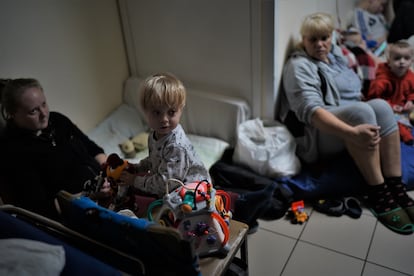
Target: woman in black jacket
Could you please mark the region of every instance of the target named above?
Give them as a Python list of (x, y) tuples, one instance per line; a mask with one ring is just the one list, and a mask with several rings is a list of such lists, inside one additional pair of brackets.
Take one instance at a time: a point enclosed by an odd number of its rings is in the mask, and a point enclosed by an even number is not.
[(102, 148), (92, 141), (74, 124), (65, 116), (57, 112), (50, 112), (42, 87), (36, 79), (15, 79), (13, 80), (3, 80), (0, 89), (2, 91), (1, 112), (6, 124), (0, 139), (0, 175), (1, 179), (0, 188), (0, 195), (4, 202), (16, 205), (52, 218), (57, 218), (57, 213), (54, 204), (54, 199), (57, 192), (63, 189), (73, 193), (81, 192), (84, 182), (89, 179), (93, 179), (101, 170), (101, 165), (105, 163), (106, 157)]

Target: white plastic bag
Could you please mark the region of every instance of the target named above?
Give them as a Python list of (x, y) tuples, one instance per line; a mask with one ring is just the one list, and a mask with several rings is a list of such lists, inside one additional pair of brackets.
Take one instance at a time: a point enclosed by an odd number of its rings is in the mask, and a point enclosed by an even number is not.
[(274, 122), (272, 126), (264, 127), (262, 119), (257, 118), (255, 119), (246, 121), (239, 125), (237, 133), (238, 136), (233, 158), (234, 163), (246, 166), (258, 173), (270, 177), (287, 176), (297, 174), (301, 168), (300, 162), (295, 153), (296, 145), (294, 138), (286, 127), (280, 123)]

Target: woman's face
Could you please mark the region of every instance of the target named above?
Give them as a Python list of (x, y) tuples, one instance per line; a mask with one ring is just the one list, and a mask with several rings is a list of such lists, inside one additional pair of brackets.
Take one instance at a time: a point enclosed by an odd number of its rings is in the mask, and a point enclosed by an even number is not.
[(44, 129), (48, 126), (49, 114), (49, 108), (47, 104), (45, 96), (43, 92), (40, 88), (32, 87), (25, 90), (20, 99), (19, 105), (15, 114), (12, 114), (14, 123), (19, 127), (22, 128), (35, 131)]
[(319, 60), (326, 62), (328, 62), (328, 55), (330, 51), (332, 46), (331, 43), (332, 38), (331, 34), (328, 34), (324, 35), (304, 35), (302, 41), (303, 39), (303, 43), (306, 53), (313, 58)]

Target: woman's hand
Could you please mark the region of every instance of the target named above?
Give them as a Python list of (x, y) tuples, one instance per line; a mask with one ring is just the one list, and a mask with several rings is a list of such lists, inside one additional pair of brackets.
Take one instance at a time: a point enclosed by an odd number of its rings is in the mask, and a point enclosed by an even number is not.
[(379, 144), (381, 139), (379, 132), (380, 128), (379, 126), (376, 126), (368, 124), (363, 124), (353, 127), (354, 131), (353, 135), (348, 137), (348, 141), (352, 143), (361, 148), (365, 149), (367, 148), (371, 150), (375, 150)]
[(99, 165), (103, 166), (106, 162), (107, 158), (106, 154), (102, 153), (101, 153), (99, 154), (98, 154), (94, 157), (96, 161), (97, 161)]

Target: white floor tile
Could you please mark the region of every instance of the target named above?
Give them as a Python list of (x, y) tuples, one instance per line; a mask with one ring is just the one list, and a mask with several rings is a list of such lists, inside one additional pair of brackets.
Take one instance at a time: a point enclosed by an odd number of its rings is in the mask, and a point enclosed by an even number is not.
[(405, 274), (379, 266), (373, 264), (367, 263), (361, 276), (406, 276), (410, 274)]
[[(268, 221), (264, 220), (259, 220), (259, 227), (280, 234), (290, 237), (298, 239), (303, 230), (307, 223), (308, 222), (306, 222), (302, 224), (293, 224), (286, 216), (277, 220)], [(310, 217), (312, 210), (312, 209), (308, 207), (305, 206), (305, 211)]]
[(414, 234), (408, 235), (403, 235), (395, 233), (383, 226), (382, 224), (378, 223), (369, 252), (367, 260), (370, 262), (402, 272), (407, 274), (414, 275)]
[(281, 275), (284, 276), (295, 276), (300, 275), (313, 276), (330, 275), (341, 276), (360, 275), (363, 268), (364, 261), (325, 249), (312, 245), (303, 242), (299, 242), (296, 247), (290, 259), (289, 260), (285, 269)]
[(259, 220), (259, 227), (275, 233), (281, 234), (296, 239), (298, 239), (306, 223), (301, 225), (299, 224), (292, 224), (288, 219), (282, 218), (280, 219), (271, 221)]
[[(381, 225), (367, 208), (363, 208), (363, 215), (358, 219), (352, 219), (344, 215), (340, 217), (330, 217), (312, 210), (308, 205), (305, 210), (310, 216), (309, 221), (303, 224), (293, 224), (286, 218), (270, 221), (259, 220), (259, 228), (258, 232), (248, 237), (249, 257), (249, 272), (250, 276), (273, 275), (289, 276), (304, 275), (308, 276), (319, 275), (398, 276), (414, 275), (414, 234), (406, 236), (395, 233)], [(414, 198), (414, 191), (409, 191), (410, 196)]]
[(248, 253), (249, 275), (253, 276), (272, 275), (279, 275), (294, 247), (296, 240), (261, 229), (259, 229), (256, 233), (248, 236)]
[(366, 258), (368, 251), (372, 234), (373, 234), (376, 221), (375, 217), (363, 215), (358, 219), (354, 219), (344, 215), (337, 217), (328, 216), (325, 214), (314, 211), (305, 228), (301, 237), (301, 240), (322, 246), (335, 251), (359, 258), (364, 259)]

